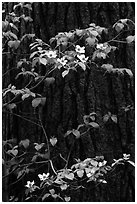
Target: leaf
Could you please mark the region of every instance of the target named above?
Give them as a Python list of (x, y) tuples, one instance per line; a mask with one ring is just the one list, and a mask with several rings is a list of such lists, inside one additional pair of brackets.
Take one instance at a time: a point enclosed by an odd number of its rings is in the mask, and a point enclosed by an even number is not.
[(55, 190), (54, 189), (50, 189), (49, 191), (51, 194), (51, 195), (55, 194)]
[(39, 63), (39, 57), (34, 57), (36, 58), (33, 58), (32, 64), (32, 68), (34, 68), (36, 65), (38, 61)]
[(107, 57), (106, 53), (100, 52), (100, 56), (102, 57), (99, 58), (103, 57), (101, 58), (106, 59), (106, 55)]
[(64, 197), (64, 200), (67, 202), (69, 202), (71, 198), (72, 197)]
[(95, 116), (90, 116), (90, 119), (93, 121), (95, 121)]
[(91, 165), (97, 167), (98, 163), (98, 162), (92, 159), (90, 162)]
[(55, 82), (55, 78), (53, 77), (47, 77), (45, 80), (46, 83), (49, 84), (53, 84)]
[(43, 147), (45, 143), (37, 144), (39, 143), (34, 143), (35, 147), (34, 148), (38, 151)]
[(32, 10), (32, 8), (31, 4), (26, 4), (22, 7), (28, 8), (26, 9)]
[(33, 19), (31, 17), (27, 16), (22, 18), (25, 20), (23, 21), (28, 22), (33, 22)]
[(77, 34), (75, 35), (82, 36), (83, 33), (84, 35), (84, 30), (76, 29), (75, 33)]
[(9, 31), (8, 32), (10, 37), (11, 37), (16, 40), (19, 39), (17, 37), (13, 32)]
[(66, 190), (68, 187), (68, 185), (66, 184), (64, 184), (60, 186), (61, 190)]
[(20, 171), (19, 171), (17, 175), (17, 179), (21, 177), (25, 172), (25, 169), (24, 169)]
[[(38, 51), (33, 52), (30, 56), (30, 60), (32, 58), (37, 54), (38, 54)], [(39, 59), (39, 58), (38, 57), (38, 59)]]
[(31, 160), (33, 162), (35, 162), (38, 156), (39, 155), (34, 155)]
[(68, 130), (65, 134), (64, 137), (65, 137), (72, 133), (72, 130)]
[(15, 103), (10, 103), (12, 104), (8, 104), (7, 107), (10, 111), (11, 110), (17, 107)]
[(42, 197), (42, 201), (43, 201), (51, 195), (52, 194), (47, 193)]
[(96, 37), (98, 36), (98, 32), (96, 30), (92, 30), (91, 32), (90, 30), (90, 34), (91, 34)]
[(106, 123), (109, 119), (110, 117), (107, 113), (104, 117), (103, 115), (103, 122), (105, 122)]
[(69, 70), (70, 69), (66, 70), (63, 72), (62, 73), (62, 77), (64, 78), (69, 72)]
[(84, 127), (84, 124), (80, 124), (79, 126), (78, 124), (77, 130), (78, 130), (82, 127)]
[(117, 116), (116, 115), (112, 115), (111, 118), (114, 123), (117, 123)]
[(39, 56), (39, 62), (44, 65), (48, 64), (47, 63), (47, 59), (45, 58), (40, 58)]
[(57, 38), (53, 37), (52, 38), (51, 37), (49, 41), (51, 45), (56, 39)]
[(108, 71), (112, 71), (113, 67), (113, 65), (111, 64), (104, 64), (100, 67), (106, 69)]
[(55, 146), (57, 142), (57, 138), (53, 137), (51, 139), (50, 137), (50, 142), (52, 146)]
[(70, 179), (68, 180), (73, 180), (74, 178), (74, 174), (72, 173), (68, 174), (65, 174), (65, 178)]
[(38, 157), (40, 157), (47, 160), (48, 158), (49, 160), (49, 156), (50, 156), (48, 152), (44, 153), (46, 154), (42, 154), (38, 153)]
[(88, 37), (88, 39), (87, 37), (85, 41), (87, 45), (91, 46), (95, 45), (96, 39), (95, 37), (90, 38), (92, 37)]
[(61, 185), (63, 184), (63, 180), (62, 180), (58, 178), (53, 182), (58, 184)]
[(124, 24), (122, 23), (118, 23), (115, 25), (115, 29), (118, 33), (124, 28)]
[(107, 182), (107, 181), (103, 179), (99, 179), (98, 182), (106, 184)]
[(89, 26), (94, 27), (96, 27), (96, 24), (94, 23), (90, 23)]
[(84, 63), (80, 62), (78, 62), (79, 66), (85, 71), (86, 69), (86, 65)]
[[(34, 43), (30, 44), (30, 47), (31, 47), (30, 50), (33, 50), (34, 48), (39, 47), (39, 45), (38, 42), (34, 42)], [(35, 44), (34, 44), (35, 43)]]
[(133, 166), (135, 167), (135, 163), (134, 162), (129, 160), (130, 161), (126, 161), (129, 163)]
[(78, 170), (77, 173), (78, 177), (82, 178), (84, 174), (84, 170)]
[(18, 150), (16, 149), (11, 149), (13, 150), (8, 150), (7, 153), (12, 154), (15, 156), (17, 156), (18, 152)]
[(89, 116), (88, 115), (84, 115), (83, 118), (85, 124), (88, 125), (89, 123)]
[(131, 43), (131, 42), (135, 41), (135, 36), (131, 36), (133, 35), (129, 36), (126, 38), (127, 43)]
[(73, 132), (73, 135), (77, 136), (76, 137), (76, 139), (80, 138), (80, 132), (77, 130), (73, 130), (72, 134)]
[(8, 46), (11, 48), (17, 49), (19, 47), (20, 43), (20, 41), (18, 40), (14, 41), (10, 40), (8, 43)]
[(12, 23), (10, 23), (10, 26), (16, 30), (18, 32), (19, 31), (17, 27)]
[(130, 77), (133, 77), (133, 74), (131, 70), (129, 69), (125, 69), (127, 68), (123, 69)]
[(28, 93), (26, 93), (22, 95), (22, 100), (24, 100), (30, 96), (32, 94)]
[(21, 3), (17, 3), (19, 4), (14, 5), (13, 10), (14, 10), (18, 7), (22, 7), (24, 5)]
[(124, 24), (126, 24), (128, 20), (129, 19), (120, 19), (120, 22)]
[(104, 160), (104, 156), (97, 156), (95, 157), (97, 161), (103, 160), (102, 161)]
[(58, 196), (57, 194), (50, 195), (52, 196), (52, 197), (56, 199)]
[(91, 122), (88, 124), (94, 128), (99, 128), (99, 125), (95, 122)]
[(28, 148), (29, 144), (30, 144), (30, 140), (28, 139), (24, 139), (26, 140), (21, 140), (19, 144), (21, 147), (21, 145), (24, 146), (25, 149)]
[(36, 108), (37, 107), (41, 104), (41, 98), (36, 98), (32, 100), (32, 107)]

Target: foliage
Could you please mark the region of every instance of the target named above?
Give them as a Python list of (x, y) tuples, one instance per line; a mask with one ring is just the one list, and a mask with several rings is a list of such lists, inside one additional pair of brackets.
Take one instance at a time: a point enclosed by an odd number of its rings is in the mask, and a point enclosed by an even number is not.
[[(15, 81), (24, 81), (25, 85), (19, 86), (14, 84), (10, 84), (3, 89), (3, 111), (9, 111), (12, 115), (17, 107), (19, 102), (17, 98), (22, 101), (30, 99), (32, 108), (39, 109), (46, 104), (46, 97), (37, 92), (36, 88), (44, 82), (48, 85), (55, 84), (55, 78), (51, 75), (56, 69), (61, 75), (63, 81), (72, 72), (85, 71), (92, 68), (91, 64), (95, 65), (97, 69), (104, 71), (104, 74), (117, 73), (122, 75), (127, 74), (131, 77), (133, 77), (132, 71), (127, 68), (114, 68), (112, 64), (106, 63), (106, 61), (109, 57), (110, 53), (118, 49), (113, 43), (134, 43), (135, 37), (132, 35), (126, 36), (125, 40), (117, 40), (124, 29), (130, 30), (131, 23), (134, 26), (134, 22), (129, 19), (121, 19), (113, 25), (113, 30), (117, 33), (115, 37), (105, 42), (102, 42), (102, 34), (108, 35), (108, 29), (91, 23), (87, 29), (77, 29), (67, 32), (61, 32), (50, 39), (50, 44), (45, 43), (42, 39), (37, 38), (35, 34), (26, 34), (18, 39), (18, 35), (20, 28), (19, 24), (22, 20), (26, 24), (30, 24), (34, 21), (30, 16), (26, 16), (26, 8), (30, 13), (32, 9), (31, 3), (18, 3), (13, 7), (13, 12), (8, 14), (4, 11), (5, 18), (2, 22), (2, 31), (3, 55), (11, 55), (11, 58), (21, 48), (24, 41), (26, 39), (30, 40), (29, 46), (30, 50), (25, 57), (18, 59), (16, 67), (16, 71)], [(134, 162), (130, 160), (130, 155), (124, 154), (122, 158), (115, 160), (109, 166), (103, 156), (97, 156), (94, 158), (87, 158), (82, 161), (78, 158), (76, 159), (76, 163), (68, 167), (69, 163), (69, 159), (74, 143), (72, 143), (72, 147), (66, 159), (59, 152), (54, 159), (51, 155), (52, 151), (56, 150), (59, 139), (54, 136), (47, 137), (46, 131), (42, 123), (40, 112), (39, 113), (39, 124), (37, 124), (43, 131), (46, 141), (45, 143), (32, 143), (29, 138), (22, 140), (18, 143), (14, 142), (14, 139), (3, 141), (4, 156), (3, 161), (3, 165), (5, 165), (9, 173), (4, 176), (3, 179), (12, 175), (16, 176), (16, 185), (20, 181), (26, 181), (22, 193), (24, 201), (49, 201), (50, 199), (56, 201), (71, 201), (70, 190), (72, 189), (85, 188), (87, 182), (107, 185), (107, 175), (111, 173), (116, 167), (118, 165), (127, 163), (134, 166)], [(85, 136), (86, 133), (92, 130), (101, 128), (100, 127), (97, 114), (93, 112), (83, 116), (83, 124), (79, 124), (76, 129), (67, 130), (63, 137), (73, 137), (74, 141)], [(113, 124), (118, 124), (118, 120), (117, 116), (109, 111), (103, 116), (102, 121), (106, 124), (109, 120)], [(56, 157), (60, 157), (65, 163), (64, 169), (56, 169), (53, 164)], [(45, 172), (40, 172), (38, 166), (41, 164), (45, 165)], [(11, 195), (10, 201), (18, 201), (18, 197)], [(31, 175), (35, 175), (34, 179), (30, 180), (26, 179)], [(127, 107), (125, 111), (129, 111), (131, 107)], [(40, 73), (45, 73), (44, 75)]]

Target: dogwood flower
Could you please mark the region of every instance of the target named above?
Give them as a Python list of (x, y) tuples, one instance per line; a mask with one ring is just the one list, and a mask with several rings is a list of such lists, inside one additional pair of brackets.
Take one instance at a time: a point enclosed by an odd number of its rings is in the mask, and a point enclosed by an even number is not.
[(101, 44), (97, 44), (96, 48), (99, 49), (104, 50), (109, 46), (102, 44), (104, 43), (99, 43)]
[(31, 183), (31, 181), (27, 181), (27, 185), (25, 185), (26, 187), (32, 190), (34, 190), (34, 179)]
[(45, 173), (41, 174), (38, 174), (39, 179), (42, 181), (46, 180), (47, 178), (48, 180), (49, 174), (50, 173), (45, 174)]
[(130, 156), (130, 154), (123, 154), (123, 159), (125, 160), (129, 160)]
[(56, 51), (53, 51), (51, 50), (46, 53), (47, 57), (52, 58), (56, 58), (57, 54), (56, 55)]
[(66, 57), (62, 57), (60, 60), (58, 57), (57, 61), (62, 65), (65, 66), (67, 62), (68, 61), (64, 58)]
[(85, 47), (83, 47), (85, 46), (81, 47), (78, 45), (76, 45), (75, 50), (77, 53), (84, 54), (85, 52)]
[(104, 166), (107, 162), (105, 159), (103, 162), (99, 162), (98, 165), (100, 167)]
[(83, 54), (79, 55), (76, 56), (81, 60), (81, 62), (85, 63), (88, 59), (90, 57), (85, 57), (85, 55)]

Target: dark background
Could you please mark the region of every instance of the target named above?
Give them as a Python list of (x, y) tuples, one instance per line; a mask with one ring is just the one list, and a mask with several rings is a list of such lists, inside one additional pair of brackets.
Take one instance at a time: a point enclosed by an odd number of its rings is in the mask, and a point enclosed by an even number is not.
[[(92, 130), (83, 137), (76, 141), (75, 146), (72, 151), (70, 158), (70, 164), (74, 158), (79, 158), (83, 159), (97, 155), (104, 155), (106, 160), (109, 162), (114, 158), (119, 158), (124, 153), (131, 153), (131, 159), (134, 159), (134, 109), (124, 113), (123, 108), (129, 105), (134, 106), (134, 80), (127, 75), (121, 76), (114, 74), (108, 74), (104, 75), (104, 72), (98, 70), (92, 65), (90, 70), (83, 72), (73, 73), (69, 75), (62, 80), (61, 75), (55, 72), (52, 75), (56, 80), (54, 84), (50, 86), (42, 86), (39, 90), (47, 99), (46, 103), (41, 111), (43, 123), (47, 133), (48, 137), (52, 136), (56, 136), (58, 140), (58, 149), (65, 158), (70, 150), (71, 140), (64, 138), (64, 134), (67, 130), (75, 128), (83, 122), (83, 116), (92, 112), (96, 112), (97, 116), (97, 121), (100, 125), (99, 130)], [(30, 14), (33, 20), (30, 26), (21, 22), (19, 34), (20, 37), (27, 33), (34, 33), (40, 38), (46, 42), (57, 33), (72, 30), (78, 28), (86, 28), (91, 23), (109, 28), (110, 34), (112, 26), (117, 20), (127, 18), (134, 21), (135, 11), (135, 4), (132, 2), (123, 2), (119, 3), (115, 2), (68, 2), (64, 3), (50, 2), (41, 2), (32, 4), (33, 11)], [(94, 187), (88, 183), (86, 189), (79, 189), (72, 193), (72, 201), (85, 202), (87, 201), (92, 202), (100, 201), (109, 202), (122, 202), (134, 201), (134, 175), (131, 168), (125, 166), (115, 172), (109, 179), (108, 184)], [(28, 137), (32, 142), (44, 142), (45, 140), (41, 128), (13, 115), (3, 113), (3, 139), (15, 138), (19, 141)], [(114, 67), (118, 67), (131, 69), (133, 73), (135, 69), (134, 60), (134, 44), (117, 44), (119, 50), (111, 56), (107, 63), (112, 63)], [(18, 54), (9, 59), (5, 54), (2, 61), (3, 69), (3, 73), (16, 66), (16, 62), (20, 58), (20, 54), (24, 54), (28, 53), (28, 48), (29, 42), (25, 41)], [(24, 103), (20, 104), (16, 113), (20, 114), (24, 117), (32, 119), (32, 121), (36, 121), (37, 115), (31, 106), (30, 102), (26, 100)], [(118, 124), (109, 124), (105, 125), (102, 120), (103, 116), (109, 111), (118, 116)], [(12, 71), (3, 78), (3, 85), (4, 89), (10, 83), (15, 83), (15, 73)], [(7, 12), (11, 12), (15, 3), (4, 3), (4, 7)], [(60, 168), (60, 160), (57, 160), (54, 165)]]

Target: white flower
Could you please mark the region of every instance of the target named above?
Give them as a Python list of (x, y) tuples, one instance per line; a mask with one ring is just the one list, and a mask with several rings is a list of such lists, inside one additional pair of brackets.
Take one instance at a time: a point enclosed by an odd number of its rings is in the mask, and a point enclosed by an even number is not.
[(45, 173), (41, 174), (38, 174), (39, 179), (42, 181), (46, 180), (47, 178), (48, 180), (49, 174), (50, 173), (45, 174)]
[(88, 60), (88, 57), (84, 57), (86, 56), (83, 54), (79, 55), (76, 56), (84, 63)]
[(14, 85), (10, 88), (13, 90), (17, 89), (16, 88)]
[(56, 51), (53, 51), (51, 50), (46, 53), (47, 57), (52, 58), (56, 58), (57, 54), (56, 55)]
[(97, 44), (96, 48), (98, 49), (105, 50), (108, 46), (101, 43), (99, 44)]
[(123, 154), (123, 159), (128, 160), (130, 158), (130, 154)]
[(84, 54), (85, 52), (85, 47), (83, 47), (85, 46), (81, 47), (78, 45), (76, 45), (75, 50), (77, 53)]
[(57, 61), (64, 66), (66, 65), (67, 61), (65, 58), (66, 57), (62, 57), (60, 60), (58, 57)]
[(31, 183), (31, 181), (27, 181), (27, 185), (24, 185), (28, 188), (31, 188), (31, 190), (34, 186), (34, 179)]
[(103, 162), (99, 162), (98, 165), (100, 167), (104, 166), (107, 162), (105, 159)]

